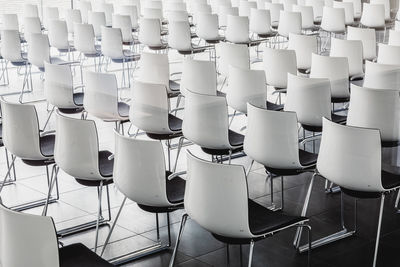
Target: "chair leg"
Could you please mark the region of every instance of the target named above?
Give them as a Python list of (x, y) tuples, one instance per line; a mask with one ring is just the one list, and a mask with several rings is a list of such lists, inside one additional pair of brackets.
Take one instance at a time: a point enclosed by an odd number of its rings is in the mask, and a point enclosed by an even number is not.
[(180, 241), (181, 238), (183, 233), (184, 227), (186, 223), (188, 215), (186, 214), (185, 213), (182, 217), (180, 227), (176, 241), (175, 247), (169, 265), (169, 267), (173, 267), (175, 261), (178, 248)]
[(386, 195), (382, 194), (380, 204), (379, 218), (378, 222), (378, 226), (376, 239), (375, 250), (374, 254), (373, 267), (377, 266), (376, 265), (377, 258), (379, 247), (379, 242), (381, 230), (381, 227), (383, 212), (385, 197), (385, 196)]
[(101, 213), (102, 203), (102, 197), (103, 181), (101, 181), (100, 184), (99, 188), (98, 201), (98, 209), (97, 220), (96, 227), (95, 242), (94, 251), (96, 254), (97, 250), (98, 243), (99, 227)]
[(175, 172), (177, 167), (178, 162), (181, 149), (183, 145), (184, 139), (184, 137), (180, 137), (179, 141), (178, 142), (177, 154), (174, 166), (173, 172)]
[(14, 163), (16, 159), (16, 157), (12, 155), (12, 157), (11, 166), (9, 167), (7, 172), (4, 178), (2, 183), (0, 185), (0, 193), (1, 193), (6, 181), (8, 176), (10, 175), (11, 167), (14, 166)]
[(251, 267), (252, 263), (253, 254), (254, 246), (254, 242), (255, 241), (251, 240), (249, 251), (249, 256), (248, 267)]
[(57, 179), (57, 169), (58, 169), (56, 165), (54, 164), (52, 168), (52, 171), (48, 187), (49, 185), (48, 193), (44, 207), (42, 212), (42, 216), (47, 216), (48, 205), (49, 203), (52, 192), (55, 182)]

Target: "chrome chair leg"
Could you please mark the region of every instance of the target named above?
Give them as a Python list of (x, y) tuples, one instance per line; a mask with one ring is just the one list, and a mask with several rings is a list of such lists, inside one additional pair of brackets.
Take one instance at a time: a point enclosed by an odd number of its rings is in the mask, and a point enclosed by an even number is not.
[(380, 204), (380, 209), (379, 213), (378, 226), (376, 240), (374, 255), (373, 266), (374, 267), (376, 266), (377, 257), (379, 248), (379, 244), (380, 238), (381, 228), (383, 213), (384, 206), (385, 196), (386, 195), (382, 194)]
[(251, 267), (252, 263), (253, 254), (254, 246), (254, 241), (252, 240), (251, 239), (249, 251), (249, 256), (248, 267)]
[(169, 265), (169, 267), (173, 267), (176, 257), (177, 252), (181, 238), (183, 233), (184, 227), (186, 223), (188, 215), (186, 214), (185, 213), (182, 217), (180, 227), (176, 241), (175, 247)]
[(103, 185), (103, 181), (101, 181), (99, 186), (98, 203), (98, 211), (97, 218), (96, 229), (95, 242), (94, 251), (96, 254), (97, 250), (98, 240), (99, 230), (99, 226), (101, 213), (102, 203), (102, 195)]
[(183, 135), (181, 138), (180, 136), (178, 143), (177, 154), (173, 170), (173, 172), (175, 172), (177, 167), (178, 162), (181, 149), (183, 145), (184, 139)]
[(58, 171), (58, 167), (54, 164), (52, 168), (51, 178), (50, 179), (48, 187), (49, 185), (49, 187), (46, 201), (42, 212), (42, 216), (47, 216), (48, 205), (50, 200), (53, 188), (55, 183), (57, 179)]

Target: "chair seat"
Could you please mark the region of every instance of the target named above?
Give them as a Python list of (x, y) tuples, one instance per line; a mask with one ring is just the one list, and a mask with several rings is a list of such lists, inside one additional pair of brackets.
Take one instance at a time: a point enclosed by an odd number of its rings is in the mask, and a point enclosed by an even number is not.
[(332, 103), (345, 103), (350, 101), (350, 97), (332, 97), (331, 100)]
[(238, 146), (242, 146), (244, 142), (244, 135), (243, 135), (231, 130), (230, 129), (228, 135), (230, 144), (235, 147)]
[[(241, 134), (234, 132), (236, 131), (229, 130), (228, 135), (229, 141), (231, 146), (233, 147), (232, 152), (233, 153), (239, 152), (243, 150), (244, 136)], [(201, 147), (202, 150), (206, 153), (212, 155), (228, 155), (230, 150), (231, 149), (212, 149), (214, 148)]]
[(271, 33), (259, 34), (258, 33), (258, 37), (261, 38), (269, 38), (274, 37), (276, 36), (276, 32), (269, 32)]
[(222, 36), (220, 36), (215, 39), (209, 39), (205, 40), (206, 43), (211, 44), (216, 44), (224, 40), (225, 38)]
[(204, 52), (209, 48), (211, 47), (208, 46), (200, 47), (193, 44), (192, 45), (192, 49), (190, 50), (178, 50), (178, 54), (179, 53), (183, 55), (187, 55), (200, 53)]
[(75, 104), (79, 106), (83, 106), (84, 97), (84, 93), (80, 93), (82, 92), (78, 93), (74, 93), (73, 96), (73, 100)]
[(169, 133), (163, 134), (152, 133), (146, 132), (146, 135), (151, 138), (157, 140), (169, 140), (178, 137), (182, 136), (182, 125), (183, 121), (179, 118), (171, 114), (169, 114), (168, 117), (169, 127), (172, 132), (173, 130), (173, 133)]
[(180, 89), (180, 84), (175, 81), (171, 80), (169, 80), (169, 89), (172, 91), (178, 91), (179, 93)]
[(147, 47), (151, 50), (163, 50), (168, 48), (168, 44), (164, 44), (164, 43), (159, 45), (153, 46), (149, 46)]
[(302, 172), (314, 168), (316, 164), (318, 156), (318, 154), (311, 153), (301, 149), (299, 149), (299, 158), (300, 164), (304, 167), (302, 168), (287, 169), (281, 168), (273, 168), (265, 165), (265, 169), (270, 173), (280, 176), (288, 176), (297, 175)]
[(114, 159), (109, 160), (108, 158), (113, 154), (109, 151), (99, 151), (99, 168), (100, 174), (104, 177), (112, 177), (113, 173)]
[(40, 141), (39, 139), (40, 145), (40, 149), (43, 156), (47, 157), (51, 157), (54, 155), (55, 137), (57, 136), (53, 135), (47, 135), (40, 137)]
[(140, 60), (140, 55), (133, 52), (129, 50), (123, 50), (123, 53), (124, 57), (122, 58), (112, 58), (112, 61), (115, 63), (131, 62)]
[(110, 263), (103, 259), (84, 245), (80, 243), (74, 244), (63, 247), (59, 249), (59, 255), (60, 267), (74, 267), (78, 266), (83, 267), (110, 267), (115, 265)]
[[(347, 119), (347, 116), (339, 115), (332, 113), (331, 116), (331, 120), (336, 123), (342, 124), (346, 123)], [(310, 125), (302, 124), (302, 126), (305, 130), (313, 132), (322, 132), (322, 125)]]
[(121, 117), (129, 117), (129, 113), (130, 107), (129, 105), (123, 102), (118, 102), (118, 112)]
[(280, 111), (284, 109), (282, 108), (285, 106), (277, 104), (267, 101), (266, 102), (266, 106), (268, 110), (276, 111)]

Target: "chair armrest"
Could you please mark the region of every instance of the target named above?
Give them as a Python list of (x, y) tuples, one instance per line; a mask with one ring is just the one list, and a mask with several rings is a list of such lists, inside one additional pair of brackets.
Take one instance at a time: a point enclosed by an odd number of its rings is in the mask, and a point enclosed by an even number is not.
[[(168, 180), (171, 180), (179, 176), (187, 174), (187, 171), (183, 171), (179, 172), (176, 172), (168, 176)], [(187, 180), (185, 179), (181, 177), (182, 179)]]

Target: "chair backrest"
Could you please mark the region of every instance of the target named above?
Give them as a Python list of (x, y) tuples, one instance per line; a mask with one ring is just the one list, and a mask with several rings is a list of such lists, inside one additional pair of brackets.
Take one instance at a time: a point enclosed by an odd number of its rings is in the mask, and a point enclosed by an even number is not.
[(23, 7), (23, 18), (30, 17), (39, 17), (39, 14), (37, 5), (31, 4), (24, 4)]
[(301, 167), (299, 159), (298, 130), (296, 112), (290, 112), (272, 111), (249, 104), (248, 103), (247, 112), (248, 121), (247, 126), (247, 130), (244, 142), (244, 150), (247, 155), (257, 162), (266, 166), (273, 168), (283, 168), (292, 169)]
[(374, 28), (384, 28), (385, 24), (385, 9), (384, 5), (380, 4), (375, 4), (363, 3), (363, 10), (360, 22), (363, 25), (367, 27)]
[(109, 120), (113, 121), (115, 118), (119, 117), (118, 108), (118, 93), (117, 80), (115, 74), (102, 73), (92, 72), (89, 71), (85, 73), (84, 79), (86, 86), (85, 90), (84, 105), (85, 110), (90, 114), (104, 120)]
[(150, 1), (145, 1), (145, 5), (144, 3), (145, 8), (151, 8), (158, 9), (162, 10), (163, 9), (163, 5), (162, 1), (152, 0), (148, 0)]
[(74, 28), (74, 46), (76, 49), (78, 51), (85, 54), (94, 54), (96, 53), (95, 42), (95, 35), (93, 25), (89, 24), (83, 24), (75, 23)]
[(215, 40), (219, 38), (219, 27), (218, 16), (217, 14), (199, 13), (197, 16), (196, 34), (201, 38), (205, 40)]
[(251, 32), (258, 34), (268, 34), (272, 32), (271, 27), (271, 17), (270, 12), (269, 10), (252, 8), (250, 11), (250, 21), (249, 28)]
[(30, 41), (28, 47), (28, 61), (33, 65), (41, 69), (44, 68), (44, 63), (47, 62), (51, 62), (50, 59), (50, 49), (48, 36), (44, 34), (38, 33), (33, 33), (35, 34), (31, 34)]
[[(400, 103), (399, 90), (390, 90), (374, 89), (352, 85), (351, 90), (351, 99), (348, 112), (347, 125), (368, 128), (379, 129), (382, 141), (400, 141)], [(370, 107), (372, 103), (373, 108)]]
[(88, 12), (91, 11), (92, 11), (92, 6), (90, 1), (82, 0), (80, 0), (77, 5), (79, 10), (81, 11), (82, 21), (84, 23), (88, 23)]
[(173, 11), (169, 11), (166, 13), (166, 17), (168, 21), (168, 22), (175, 21), (189, 21), (189, 15), (187, 11), (179, 11), (175, 10)]
[(161, 23), (159, 19), (141, 18), (140, 21), (140, 26), (139, 35), (138, 37), (140, 42), (145, 45), (152, 46), (157, 47), (155, 46), (160, 46), (162, 45), (161, 38)]
[(288, 74), (288, 82), (286, 102), (284, 108), (285, 111), (294, 111), (297, 115), (299, 123), (310, 126), (314, 126), (318, 127), (322, 126), (322, 118), (325, 117), (329, 119), (331, 118), (331, 103), (330, 80), (323, 78), (309, 78)]
[(302, 29), (312, 29), (314, 26), (314, 15), (313, 8), (310, 6), (297, 5), (293, 5), (291, 9), (295, 12), (299, 12), (301, 13), (302, 25)]
[(379, 50), (377, 60), (377, 62), (381, 64), (394, 65), (400, 66), (400, 46), (390, 45), (389, 45), (381, 43), (379, 45)]
[(227, 25), (227, 17), (228, 15), (237, 16), (239, 15), (239, 12), (237, 7), (225, 6), (221, 6), (220, 5), (218, 14), (219, 18), (219, 26), (222, 27), (226, 27)]
[(113, 28), (118, 28), (120, 29), (122, 34), (122, 38), (123, 42), (133, 42), (132, 27), (131, 17), (129, 15), (125, 15), (113, 14), (112, 18), (112, 22)]
[(19, 31), (15, 30), (3, 30), (1, 33), (1, 56), (5, 59), (12, 62), (18, 62), (22, 61), (21, 50), (21, 42), (20, 38)]
[(66, 17), (65, 19), (67, 24), (68, 32), (70, 33), (74, 33), (74, 24), (76, 23), (80, 24), (82, 23), (82, 19), (80, 10), (76, 9), (68, 9), (66, 13)]
[(169, 127), (168, 119), (169, 113), (169, 104), (166, 86), (162, 84), (146, 83), (138, 81), (135, 81), (133, 89), (131, 91), (132, 100), (129, 106), (131, 106), (129, 116), (130, 120), (137, 128), (149, 133), (162, 134), (167, 134), (172, 133)]
[(323, 15), (323, 9), (325, 5), (325, 4), (324, 0), (305, 0), (305, 5), (313, 7), (314, 18), (314, 22), (321, 22)]
[(217, 54), (220, 54), (219, 70), (223, 76), (227, 77), (229, 73), (229, 66), (231, 65), (235, 67), (246, 68), (250, 69), (250, 59), (249, 50), (247, 45), (241, 44), (235, 44), (222, 42), (217, 45)]
[(191, 51), (192, 49), (191, 34), (189, 22), (185, 21), (174, 21), (169, 24), (169, 35), (168, 42), (170, 47), (179, 51)]
[(185, 59), (183, 63), (183, 68), (180, 86), (180, 91), (183, 96), (186, 96), (187, 89), (192, 92), (200, 94), (217, 96), (217, 78), (215, 64), (210, 61), (205, 61), (189, 59)]
[(89, 24), (93, 25), (93, 29), (94, 31), (95, 37), (100, 39), (101, 37), (101, 28), (102, 26), (106, 26), (106, 17), (104, 12), (100, 12), (90, 11), (88, 13), (88, 24)]
[(391, 19), (391, 5), (390, 0), (370, 0), (370, 3), (373, 4), (379, 5), (380, 4), (384, 6), (384, 8), (385, 20), (388, 21)]
[(340, 125), (323, 118), (323, 130), (317, 165), (318, 172), (328, 180), (338, 185), (351, 190), (380, 192), (384, 191), (381, 181), (381, 142), (379, 130)]
[(59, 259), (58, 242), (53, 221), (51, 217), (47, 217), (29, 214), (13, 211), (0, 204), (0, 233), (2, 240), (0, 247), (0, 265), (11, 267), (25, 266), (38, 267), (59, 267)]
[(28, 43), (29, 44), (31, 37), (32, 34), (38, 33), (42, 33), (41, 27), (41, 23), (39, 17), (25, 17), (24, 20), (24, 36), (26, 40)]
[(339, 8), (329, 7), (325, 6), (323, 9), (323, 14), (321, 24), (321, 28), (326, 31), (331, 32), (345, 32), (346, 28), (345, 23), (345, 12), (344, 8)]
[(311, 68), (311, 59), (313, 53), (318, 54), (318, 41), (316, 36), (310, 36), (298, 34), (290, 33), (289, 34), (288, 49), (296, 52), (297, 69), (307, 70)]
[(106, 20), (106, 24), (107, 26), (112, 25), (112, 16), (114, 12), (114, 7), (113, 3), (101, 3), (100, 8), (101, 11), (105, 13)]
[(264, 64), (264, 69), (266, 73), (267, 84), (274, 87), (279, 88), (287, 88), (287, 73), (297, 74), (297, 68), (296, 53), (294, 50), (280, 49), (275, 49), (266, 47), (264, 50), (263, 60)]
[(345, 19), (345, 23), (346, 25), (350, 25), (354, 24), (354, 10), (353, 3), (351, 2), (345, 2), (333, 1), (333, 8), (340, 8), (344, 9)]
[(400, 28), (396, 30), (389, 30), (389, 36), (388, 43), (389, 45), (393, 45), (400, 46)]
[(76, 107), (73, 98), (73, 80), (71, 68), (69, 65), (62, 65), (52, 64), (45, 62), (45, 69), (44, 92), (46, 100), (51, 104), (59, 108), (72, 108)]
[(102, 44), (101, 49), (104, 56), (114, 59), (120, 59), (124, 58), (123, 47), (123, 39), (122, 32), (120, 28), (112, 28), (104, 27), (104, 25), (101, 29), (102, 35)]
[[(188, 172), (185, 191), (185, 200), (184, 198), (185, 209), (190, 217), (206, 230), (219, 235), (236, 238), (248, 238), (253, 236), (250, 231), (249, 225), (248, 208), (248, 192), (245, 171), (243, 166), (219, 164), (204, 161), (194, 156), (189, 152), (187, 152), (187, 160)], [(230, 208), (233, 204), (235, 209)]]
[(99, 171), (99, 146), (96, 125), (94, 121), (90, 120), (84, 120), (63, 116), (57, 110), (56, 123), (56, 129), (57, 133), (54, 153), (55, 161), (60, 168), (67, 174), (80, 179), (91, 180), (96, 180), (103, 179)]
[(343, 40), (335, 38), (331, 38), (331, 44), (330, 57), (347, 57), (349, 66), (349, 76), (362, 75), (363, 73), (363, 48), (362, 41), (358, 40)]
[(165, 10), (166, 12), (173, 11), (183, 11), (187, 12), (187, 7), (186, 2), (182, 1), (167, 1), (165, 6)]
[(349, 66), (347, 57), (337, 57), (323, 56), (312, 53), (312, 65), (310, 73), (310, 78), (326, 78), (330, 80), (331, 86), (331, 97), (345, 98), (350, 96), (349, 87)]
[(18, 16), (17, 14), (3, 14), (2, 17), (2, 24), (1, 29), (4, 30), (14, 30), (19, 31), (19, 27)]
[(284, 10), (284, 5), (280, 3), (274, 3), (266, 2), (265, 5), (265, 9), (269, 10), (270, 11), (271, 19), (271, 25), (274, 26), (278, 26), (280, 21), (280, 11)]
[(22, 159), (33, 160), (40, 160), (45, 158), (42, 154), (40, 149), (39, 132), (39, 123), (35, 105), (24, 105), (15, 103), (11, 103), (1, 100), (2, 122), (2, 140), (5, 146), (10, 153)]
[(54, 47), (58, 49), (69, 49), (68, 31), (66, 22), (62, 20), (50, 20), (48, 26), (48, 35), (50, 46)]
[(267, 98), (267, 89), (265, 76), (265, 72), (262, 70), (251, 70), (247, 68), (240, 68), (232, 66), (229, 66), (229, 81), (226, 95), (228, 106), (242, 113), (247, 114), (247, 103), (250, 103), (256, 106), (261, 107), (265, 107)]
[(369, 29), (365, 28), (353, 27), (348, 26), (347, 29), (347, 40), (359, 40), (362, 42), (363, 48), (363, 59), (368, 60), (374, 60), (376, 57), (376, 36), (375, 29)]
[(250, 16), (251, 9), (253, 8), (257, 8), (257, 2), (254, 1), (240, 0), (239, 7), (239, 16), (243, 16), (248, 17)]
[(159, 84), (164, 85), (167, 89), (170, 93), (169, 82), (170, 74), (169, 63), (169, 59), (167, 54), (158, 54), (146, 52), (142, 52), (140, 61), (139, 62), (138, 76), (138, 81), (146, 83)]
[(185, 101), (184, 118), (182, 127), (183, 135), (192, 142), (202, 147), (213, 149), (230, 149), (231, 147), (228, 136), (228, 109), (225, 97), (221, 96), (198, 94), (187, 90), (185, 94)]
[[(206, 4), (194, 4), (192, 14), (192, 21), (194, 24), (198, 24), (199, 15), (204, 14), (212, 14), (212, 9), (210, 5)], [(218, 27), (219, 25), (219, 21), (218, 22)], [(216, 14), (217, 16), (219, 15), (217, 14)], [(217, 19), (219, 20), (219, 18)]]
[(133, 5), (124, 5), (120, 7), (120, 9), (119, 13), (122, 15), (129, 15), (131, 19), (132, 27), (132, 29), (137, 29), (139, 25), (138, 20), (139, 22), (139, 13), (140, 13), (137, 6)]
[(282, 36), (287, 37), (289, 36), (289, 33), (300, 34), (301, 34), (302, 30), (302, 22), (301, 13), (299, 12), (295, 12), (283, 10), (280, 11), (280, 16), (278, 28), (278, 34)]
[(159, 19), (161, 21), (165, 20), (163, 14), (162, 9), (152, 8), (144, 8), (143, 12), (143, 16), (144, 18), (148, 18)]
[(237, 16), (227, 15), (227, 25), (225, 34), (225, 38), (228, 42), (237, 43), (248, 43), (250, 39), (249, 38), (249, 18), (246, 16)]
[(359, 19), (361, 18), (362, 10), (362, 5), (361, 0), (343, 0), (343, 2), (345, 2), (352, 3), (353, 5), (354, 17), (355, 19)]
[(50, 21), (53, 20), (59, 20), (60, 18), (59, 11), (58, 7), (45, 7), (44, 10), (44, 15), (43, 24), (46, 29), (48, 29)]
[(371, 88), (380, 89), (389, 89), (400, 90), (400, 66), (392, 65), (388, 65), (376, 63), (370, 61), (366, 61), (365, 68), (365, 73), (364, 82), (363, 86)]
[(163, 207), (171, 205), (166, 194), (166, 180), (165, 175), (166, 169), (163, 148), (160, 141), (133, 139), (114, 132), (115, 140), (115, 147), (114, 170), (113, 178), (116, 186), (121, 192), (131, 200), (139, 204), (151, 206)]

